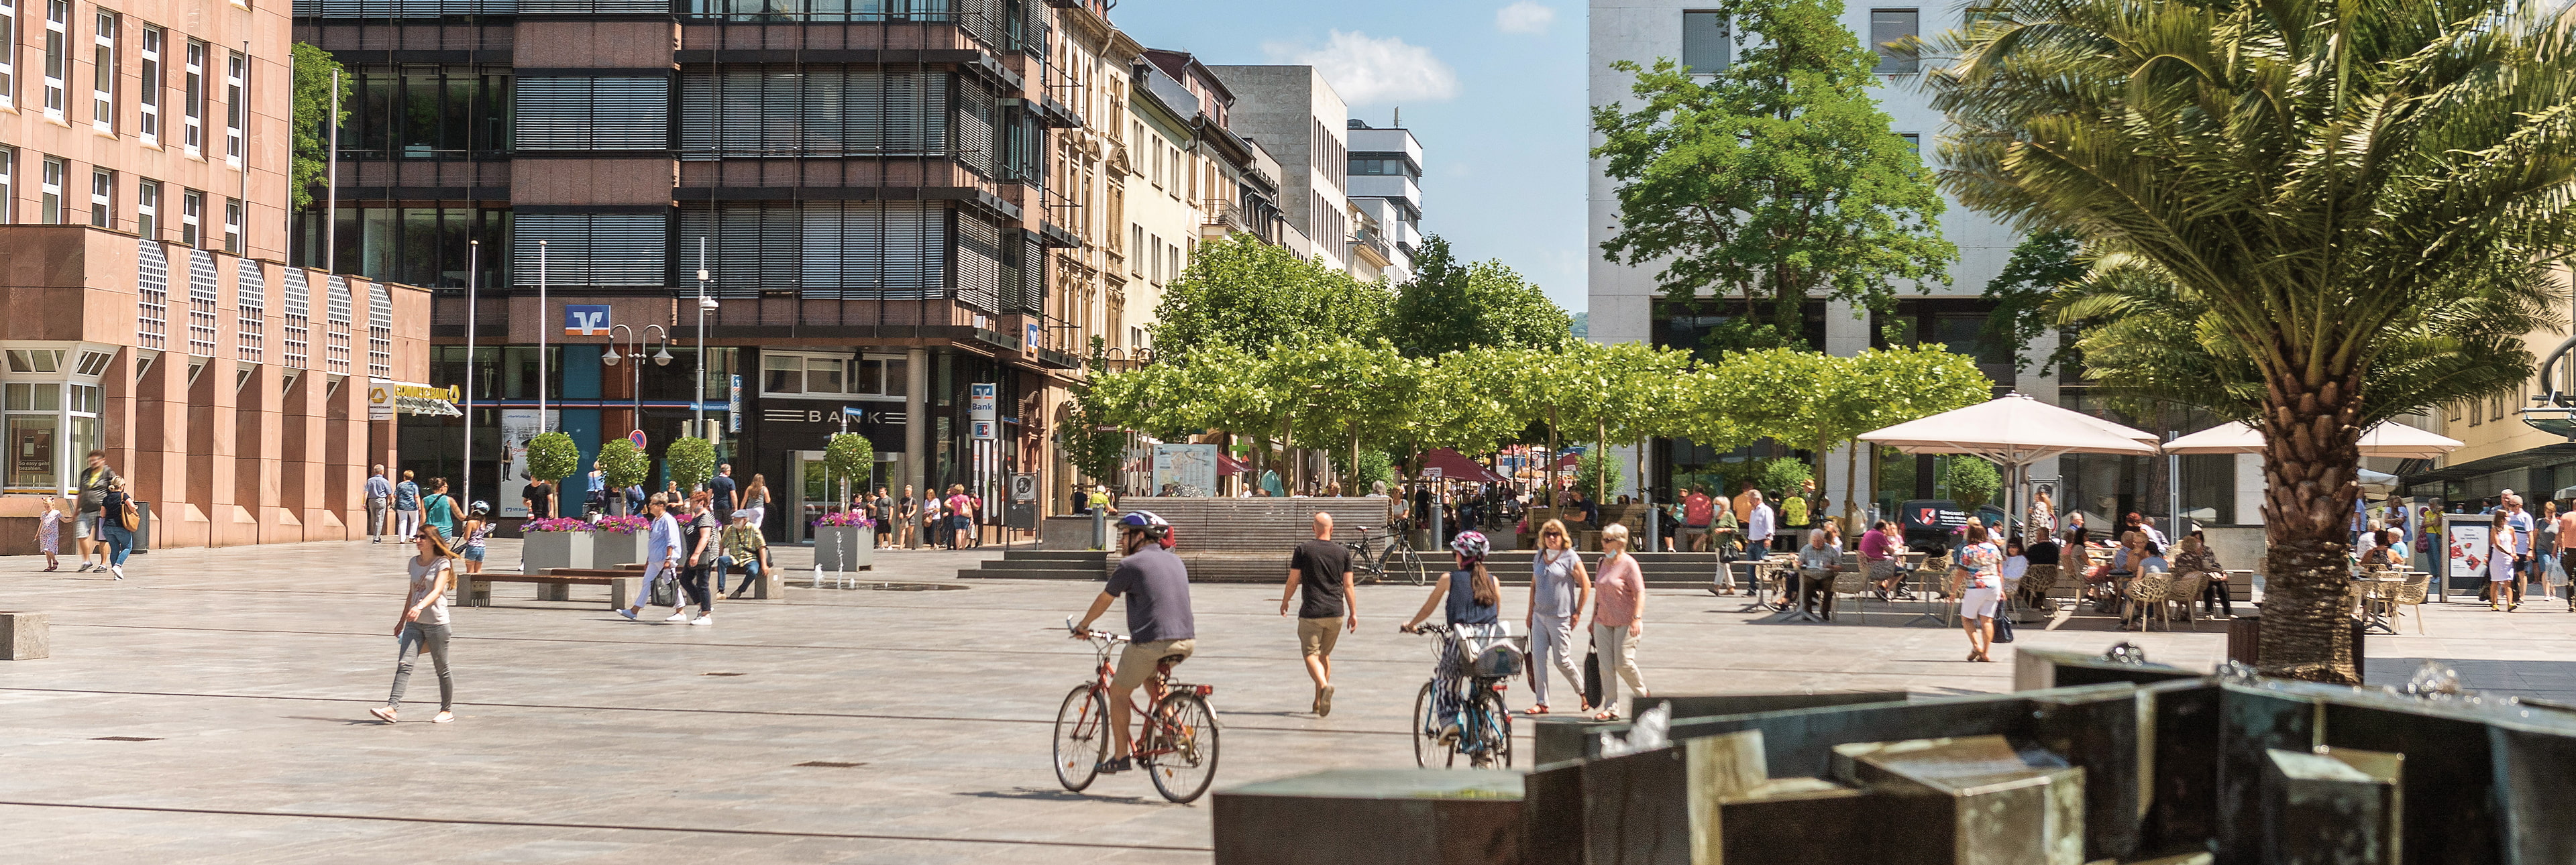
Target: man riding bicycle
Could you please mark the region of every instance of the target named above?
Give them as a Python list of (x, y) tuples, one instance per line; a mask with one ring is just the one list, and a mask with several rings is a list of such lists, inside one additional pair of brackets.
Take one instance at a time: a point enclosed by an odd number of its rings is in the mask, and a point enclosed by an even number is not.
[(1174, 543), (1169, 523), (1149, 511), (1129, 511), (1119, 519), (1121, 563), (1074, 629), (1076, 636), (1088, 635), (1091, 624), (1120, 596), (1125, 596), (1130, 643), (1123, 651), (1113, 677), (1108, 701), (1114, 734), (1111, 757), (1096, 767), (1100, 773), (1119, 773), (1131, 768), (1130, 701), (1137, 686), (1153, 682), (1158, 692), (1157, 670), (1166, 658), (1175, 664), (1193, 654), (1195, 641), (1186, 565), (1170, 550)]

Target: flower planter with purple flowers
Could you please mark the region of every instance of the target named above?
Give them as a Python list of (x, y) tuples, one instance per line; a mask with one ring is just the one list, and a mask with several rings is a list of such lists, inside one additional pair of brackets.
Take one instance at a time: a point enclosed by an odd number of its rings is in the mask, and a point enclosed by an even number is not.
[(875, 550), (874, 522), (854, 512), (827, 514), (814, 522), (815, 553), (817, 565), (827, 571), (849, 571), (872, 570)]
[(650, 535), (652, 519), (641, 516), (613, 516), (599, 518), (593, 525), (592, 537), (591, 568), (608, 569), (644, 562), (643, 548)]
[(520, 527), (524, 538), (523, 558), (530, 573), (541, 573), (548, 568), (591, 568), (593, 546), (591, 524), (581, 519), (554, 518), (529, 520)]

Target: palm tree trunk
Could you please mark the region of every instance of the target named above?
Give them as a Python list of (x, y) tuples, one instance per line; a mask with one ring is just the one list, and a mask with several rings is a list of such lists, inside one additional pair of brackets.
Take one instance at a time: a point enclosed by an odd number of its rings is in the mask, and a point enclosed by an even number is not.
[(2263, 469), (2267, 483), (2263, 511), (2268, 547), (2264, 560), (2267, 582), (2258, 641), (2265, 674), (2355, 685), (2361, 682), (2354, 660), (2346, 532), (2357, 494), (2358, 375), (2310, 386), (2291, 375), (2275, 375), (2260, 426), (2266, 438)]

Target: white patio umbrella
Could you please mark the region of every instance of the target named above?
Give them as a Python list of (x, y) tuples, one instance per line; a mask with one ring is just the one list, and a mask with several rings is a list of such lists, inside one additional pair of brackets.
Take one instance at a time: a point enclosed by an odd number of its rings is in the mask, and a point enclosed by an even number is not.
[[(2359, 442), (2360, 455), (2366, 457), (2435, 458), (2463, 446), (2461, 441), (2400, 423), (2384, 422), (2364, 432)], [(2164, 446), (2168, 454), (2219, 454), (2258, 453), (2263, 449), (2265, 441), (2262, 433), (2241, 422), (2232, 422), (2178, 438)]]
[(2156, 435), (2037, 401), (2017, 392), (1982, 403), (1857, 435), (1858, 440), (1896, 448), (1908, 454), (1949, 454), (1979, 456), (2004, 468), (2011, 497), (2008, 514), (2020, 513), (2020, 489), (2030, 465), (2042, 459), (2069, 453), (2154, 455)]

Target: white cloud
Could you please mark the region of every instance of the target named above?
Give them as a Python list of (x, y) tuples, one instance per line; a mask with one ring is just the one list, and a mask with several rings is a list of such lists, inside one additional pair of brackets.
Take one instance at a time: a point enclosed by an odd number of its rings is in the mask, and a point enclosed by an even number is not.
[(1497, 11), (1495, 21), (1496, 28), (1505, 33), (1540, 34), (1546, 32), (1556, 19), (1556, 10), (1532, 0), (1519, 0)]
[(1451, 99), (1459, 92), (1455, 72), (1424, 47), (1409, 44), (1397, 37), (1371, 38), (1362, 33), (1333, 30), (1323, 48), (1290, 43), (1266, 43), (1263, 50), (1276, 62), (1314, 66), (1349, 105), (1383, 105)]

